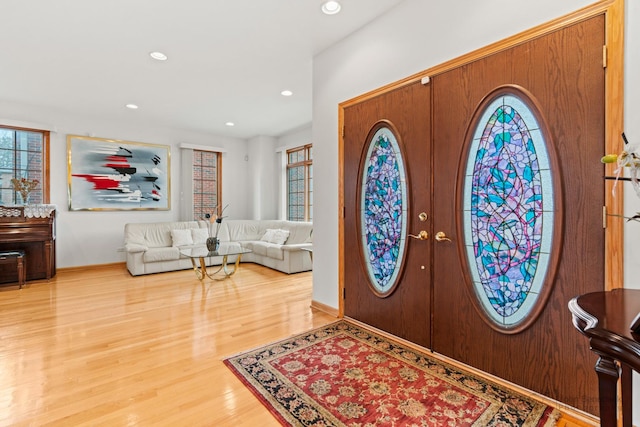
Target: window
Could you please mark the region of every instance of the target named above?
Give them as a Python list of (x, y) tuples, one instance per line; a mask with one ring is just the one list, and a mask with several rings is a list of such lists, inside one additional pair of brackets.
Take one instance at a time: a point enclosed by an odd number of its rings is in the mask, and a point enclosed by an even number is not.
[(193, 211), (195, 220), (200, 220), (204, 218), (206, 214), (212, 214), (215, 208), (215, 213), (220, 213), (221, 206), (221, 180), (220, 176), (221, 168), (221, 157), (220, 153), (211, 151), (203, 151), (193, 149)]
[(312, 221), (313, 194), (312, 189), (313, 168), (312, 161), (312, 144), (292, 149), (287, 151), (287, 190), (288, 194), (287, 213), (287, 219), (293, 221)]
[(45, 131), (6, 127), (0, 127), (0, 204), (13, 204), (23, 202), (19, 194), (13, 188), (11, 180), (15, 178), (37, 179), (39, 183), (29, 195), (29, 203), (49, 203), (49, 186), (48, 182), (49, 166), (48, 150), (49, 146), (49, 131)]

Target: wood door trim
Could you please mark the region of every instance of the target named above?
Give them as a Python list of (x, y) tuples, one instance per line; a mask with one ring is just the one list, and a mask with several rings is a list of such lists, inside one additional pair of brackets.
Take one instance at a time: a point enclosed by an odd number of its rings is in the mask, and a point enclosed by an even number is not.
[[(624, 0), (611, 1), (606, 10), (605, 39), (608, 52), (608, 62), (605, 74), (605, 149), (607, 153), (619, 153), (623, 147), (621, 136), (624, 126)], [(605, 290), (624, 287), (624, 236), (623, 229), (624, 223), (619, 217), (614, 220), (607, 221), (605, 232)], [(624, 195), (622, 191), (614, 198), (612, 192), (613, 182), (609, 181), (604, 184), (605, 194), (605, 205), (610, 212), (616, 214), (622, 214), (624, 202)], [(614, 165), (606, 165), (606, 174), (613, 174)], [(622, 186), (618, 186), (618, 190), (622, 190)]]
[[(344, 303), (343, 299), (344, 285), (344, 135), (344, 109), (400, 87), (420, 81), (425, 77), (442, 73), (557, 30), (604, 13), (606, 20), (605, 36), (608, 53), (608, 62), (605, 74), (605, 148), (608, 153), (619, 153), (622, 148), (620, 136), (624, 128), (624, 68), (624, 0), (602, 0), (593, 4), (553, 20), (428, 69), (343, 102), (338, 105), (338, 184), (339, 188), (338, 221), (338, 260), (339, 316), (344, 317)], [(605, 259), (604, 290), (622, 287), (624, 283), (623, 246), (623, 221), (608, 221), (605, 233)], [(624, 199), (621, 186), (618, 187), (618, 197), (614, 198), (611, 191), (613, 183), (604, 183), (605, 203), (611, 213), (622, 213)], [(608, 166), (607, 173), (612, 173), (613, 166)]]

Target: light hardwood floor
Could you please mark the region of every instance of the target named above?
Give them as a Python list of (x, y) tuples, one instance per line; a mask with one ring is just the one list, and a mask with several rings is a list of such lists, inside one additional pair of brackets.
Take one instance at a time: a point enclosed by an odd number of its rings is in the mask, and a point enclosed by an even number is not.
[[(51, 281), (32, 281), (21, 290), (14, 286), (0, 285), (0, 426), (277, 426), (275, 419), (221, 362), (225, 357), (332, 322), (335, 318), (311, 308), (311, 273), (287, 275), (254, 264), (243, 264), (237, 274), (225, 281), (198, 281), (192, 270), (132, 277), (121, 264), (87, 269), (60, 270)], [(562, 425), (578, 425), (564, 420)]]

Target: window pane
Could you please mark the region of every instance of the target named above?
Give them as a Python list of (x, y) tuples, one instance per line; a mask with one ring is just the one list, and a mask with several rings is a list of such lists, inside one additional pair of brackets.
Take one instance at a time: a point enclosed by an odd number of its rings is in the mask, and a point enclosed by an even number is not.
[(0, 129), (0, 148), (5, 149), (13, 150), (14, 148), (14, 131), (9, 130), (5, 129)]
[(5, 169), (10, 170), (12, 174), (15, 166), (15, 155), (13, 150), (4, 149), (0, 149), (0, 168), (4, 170)]

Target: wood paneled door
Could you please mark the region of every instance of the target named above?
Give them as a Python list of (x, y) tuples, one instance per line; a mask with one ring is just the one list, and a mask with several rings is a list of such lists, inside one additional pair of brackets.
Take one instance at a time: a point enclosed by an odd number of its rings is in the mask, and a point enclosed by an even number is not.
[[(430, 212), (430, 89), (428, 85), (413, 83), (356, 104), (344, 110), (344, 192), (345, 200), (344, 237), (345, 292), (344, 307), (345, 315), (426, 347), (430, 347), (431, 248), (427, 239), (412, 238), (408, 235), (423, 236), (429, 232), (429, 218), (419, 214)], [(367, 267), (369, 257), (373, 262), (373, 267)]]
[[(574, 332), (567, 304), (573, 296), (604, 289), (604, 231), (602, 227), (602, 209), (604, 198), (600, 158), (604, 152), (604, 70), (602, 60), (604, 40), (604, 17), (600, 16), (557, 31), (524, 44), (458, 68), (433, 78), (433, 93), (434, 165), (434, 195), (455, 195), (456, 203), (434, 203), (433, 217), (435, 229), (445, 231), (456, 244), (439, 246), (434, 252), (434, 303), (432, 348), (438, 352), (583, 410), (597, 414), (598, 400), (596, 374), (587, 369), (595, 363), (583, 338)], [(474, 291), (472, 283), (480, 280), (472, 274), (478, 261), (468, 255), (470, 227), (465, 224), (465, 204), (464, 183), (472, 181), (467, 162), (473, 162), (477, 154), (469, 150), (474, 131), (488, 121), (477, 116), (483, 105), (487, 105), (500, 91), (518, 93), (533, 108), (546, 143), (552, 188), (546, 195), (550, 213), (543, 213), (541, 228), (552, 228), (549, 249), (541, 249), (537, 261), (539, 270), (546, 262), (546, 273), (538, 271), (542, 281), (540, 294), (528, 294), (518, 311), (526, 311), (526, 305), (533, 299), (531, 315), (512, 325), (501, 325), (487, 318), (493, 308), (480, 302), (483, 292)], [(512, 227), (505, 219), (500, 234), (512, 236), (524, 229)], [(507, 185), (499, 179), (493, 185)], [(496, 250), (501, 255), (508, 251)]]
[(595, 362), (583, 338), (576, 334), (566, 305), (573, 296), (604, 289), (603, 169), (598, 160), (604, 152), (604, 103), (605, 71), (602, 60), (606, 21), (603, 14), (560, 28), (523, 43), (431, 76), (430, 80), (409, 82), (344, 105), (343, 157), (344, 161), (344, 311), (345, 315), (592, 414), (598, 414), (597, 377), (589, 368)]

